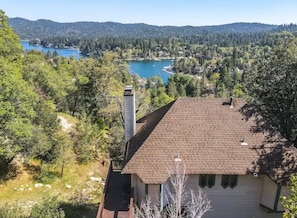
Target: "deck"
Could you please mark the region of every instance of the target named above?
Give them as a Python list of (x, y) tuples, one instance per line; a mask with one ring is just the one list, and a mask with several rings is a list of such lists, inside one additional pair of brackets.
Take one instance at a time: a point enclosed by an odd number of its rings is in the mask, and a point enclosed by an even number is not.
[(104, 189), (104, 191), (98, 211), (97, 218), (133, 218), (133, 198), (131, 198), (131, 176), (127, 174), (121, 174), (121, 172), (118, 168), (114, 167), (114, 163), (112, 161), (110, 164), (109, 170)]

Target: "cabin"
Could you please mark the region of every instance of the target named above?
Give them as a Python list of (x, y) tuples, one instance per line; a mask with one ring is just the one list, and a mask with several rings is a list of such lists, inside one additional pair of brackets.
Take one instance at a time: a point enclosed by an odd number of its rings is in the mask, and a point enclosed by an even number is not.
[(166, 188), (169, 182), (168, 168), (174, 166), (177, 160), (186, 167), (186, 173), (188, 177), (186, 184), (187, 189), (201, 188), (211, 202), (211, 210), (202, 217), (221, 218), (243, 217), (266, 218), (282, 217), (282, 208), (278, 197), (289, 194), (288, 184), (290, 175), (297, 171), (295, 160), (297, 156), (296, 148), (287, 145), (285, 140), (276, 135), (269, 137), (269, 131), (264, 131), (254, 117), (247, 117), (246, 110), (246, 103), (243, 99), (203, 98), (180, 98), (172, 102), (144, 117), (135, 122), (135, 101), (134, 90), (128, 86), (124, 93), (125, 105), (125, 127), (126, 153), (120, 169), (121, 175), (125, 176), (130, 180), (126, 183), (130, 186), (127, 190), (130, 200), (126, 208), (132, 218), (131, 206), (139, 204), (149, 196), (153, 204), (158, 204), (162, 210), (167, 207), (168, 201)]

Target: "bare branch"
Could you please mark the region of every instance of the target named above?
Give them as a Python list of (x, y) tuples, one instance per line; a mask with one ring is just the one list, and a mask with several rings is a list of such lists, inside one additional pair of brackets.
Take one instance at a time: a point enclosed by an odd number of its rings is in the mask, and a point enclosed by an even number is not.
[[(168, 170), (169, 177), (169, 181), (165, 188), (166, 188), (167, 194), (165, 197), (168, 202), (165, 212), (166, 217), (175, 218), (187, 217), (196, 218), (201, 218), (205, 213), (211, 209), (210, 201), (199, 187), (197, 187), (197, 190), (186, 190), (186, 182), (188, 178), (186, 171), (186, 166), (180, 164), (180, 162), (177, 162), (174, 168)], [(159, 204), (153, 204), (148, 196), (145, 201), (141, 203), (140, 208), (136, 207), (135, 214), (136, 218), (162, 218), (162, 212)]]
[(188, 217), (195, 218), (201, 218), (205, 213), (211, 209), (210, 203), (210, 199), (209, 201), (206, 196), (203, 192), (198, 186), (196, 191), (192, 190), (190, 190), (190, 199), (188, 203), (187, 204), (187, 213)]
[(154, 204), (153, 206), (152, 203), (149, 197), (147, 197), (145, 201), (142, 201), (140, 207), (136, 207), (134, 217), (137, 218), (161, 218), (161, 212), (158, 205)]

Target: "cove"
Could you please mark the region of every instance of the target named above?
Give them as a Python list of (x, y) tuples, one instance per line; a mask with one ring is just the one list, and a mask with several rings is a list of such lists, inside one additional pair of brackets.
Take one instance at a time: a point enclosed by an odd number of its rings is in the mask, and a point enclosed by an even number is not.
[(141, 78), (145, 78), (148, 79), (149, 77), (156, 76), (160, 76), (165, 84), (166, 82), (167, 84), (168, 79), (171, 75), (172, 74), (163, 71), (163, 68), (169, 66), (170, 66), (174, 63), (173, 62), (172, 60), (144, 60), (142, 61), (127, 61), (127, 64), (128, 62), (130, 68), (130, 72), (133, 74), (138, 74)]
[(31, 50), (36, 49), (34, 50), (44, 51), (42, 52), (47, 53), (49, 50), (52, 54), (55, 50), (61, 56), (69, 58), (72, 56), (75, 56), (76, 59), (78, 59), (80, 58), (80, 54), (78, 50), (74, 49), (66, 49), (50, 48), (39, 46), (29, 45), (29, 42), (25, 40), (22, 40), (21, 43), (22, 47), (23, 45), (23, 50), (28, 51), (26, 50)]
[[(171, 74), (163, 71), (164, 67), (167, 67), (172, 65), (174, 60), (170, 60), (166, 59), (167, 60), (139, 60), (127, 61), (131, 74), (137, 74), (142, 78), (148, 79), (149, 77), (156, 76), (160, 76), (165, 84), (166, 82), (167, 84), (168, 79)], [(75, 56), (78, 60), (81, 56), (78, 50), (68, 49), (47, 48), (47, 47), (29, 45), (28, 41), (22, 39), (21, 43), (25, 51), (27, 50), (31, 50), (35, 49), (46, 53), (49, 51), (52, 53), (56, 50), (59, 55), (65, 57), (70, 58), (71, 56)]]

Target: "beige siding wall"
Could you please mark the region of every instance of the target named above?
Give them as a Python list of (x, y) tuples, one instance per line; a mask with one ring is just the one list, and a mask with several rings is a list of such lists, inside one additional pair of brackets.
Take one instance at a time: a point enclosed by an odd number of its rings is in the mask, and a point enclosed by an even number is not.
[[(280, 196), (289, 196), (290, 192), (290, 188), (286, 186), (282, 186), (281, 189)], [(284, 211), (284, 209), (281, 205), (281, 201), (279, 199), (278, 206), (277, 210), (280, 211)]]
[[(273, 182), (264, 176), (260, 176), (256, 178), (250, 175), (243, 176), (239, 176), (237, 185), (233, 190), (229, 187), (225, 189), (221, 186), (221, 175), (216, 175), (215, 187), (210, 188), (206, 187), (202, 189), (203, 191), (211, 202), (212, 210), (206, 213), (202, 218), (281, 218), (283, 213), (272, 213), (264, 209), (260, 204), (266, 202), (265, 206), (272, 203), (273, 206), (276, 192), (274, 189), (276, 187)], [(139, 203), (146, 198), (145, 191), (145, 184), (141, 181), (137, 175), (133, 175), (132, 179), (135, 191), (135, 203)], [(148, 185), (148, 192), (153, 203), (159, 202), (160, 198), (160, 185)], [(194, 189), (198, 187), (199, 183), (199, 175), (190, 175), (187, 181), (187, 189)], [(166, 206), (168, 202), (166, 196), (167, 193), (166, 182), (163, 186), (163, 206)], [(281, 191), (281, 195), (288, 195), (290, 190), (286, 187), (282, 187)], [(261, 196), (265, 189), (265, 196)], [(282, 210), (280, 203), (278, 209)]]
[(158, 185), (153, 185), (149, 184), (148, 187), (148, 194), (150, 197), (150, 198), (152, 205), (159, 205), (160, 201), (160, 187), (159, 183)]
[(133, 174), (132, 181), (134, 181), (130, 184), (133, 185), (134, 189), (134, 202), (139, 204), (144, 200), (145, 200), (146, 195), (145, 194), (145, 185), (139, 178), (136, 174)]
[(137, 184), (138, 176), (135, 174), (131, 174), (131, 188), (134, 188), (134, 194), (133, 192), (134, 202), (137, 202), (138, 192)]
[[(238, 176), (238, 184), (233, 190), (229, 187), (225, 189), (221, 186), (221, 175), (216, 175), (215, 187), (209, 188), (203, 188), (204, 193), (206, 193), (208, 197), (211, 201), (212, 211), (207, 212), (203, 218), (281, 218), (283, 214), (279, 213), (270, 213), (266, 212), (264, 208), (260, 206), (263, 180), (263, 177), (256, 178), (250, 175), (242, 176)], [(187, 182), (187, 186), (193, 189), (197, 188), (199, 181), (199, 175), (190, 175)]]
[(271, 179), (266, 176), (263, 179), (263, 184), (261, 200), (261, 204), (267, 207), (267, 208), (274, 209), (275, 200), (277, 192), (277, 184), (272, 181)]
[[(136, 174), (132, 174), (131, 177), (131, 186), (134, 187), (134, 202), (139, 204), (143, 201), (146, 200), (145, 185), (139, 178)], [(148, 194), (153, 205), (154, 204), (158, 204), (159, 206), (160, 200), (160, 185), (158, 184), (156, 185), (148, 184)]]

